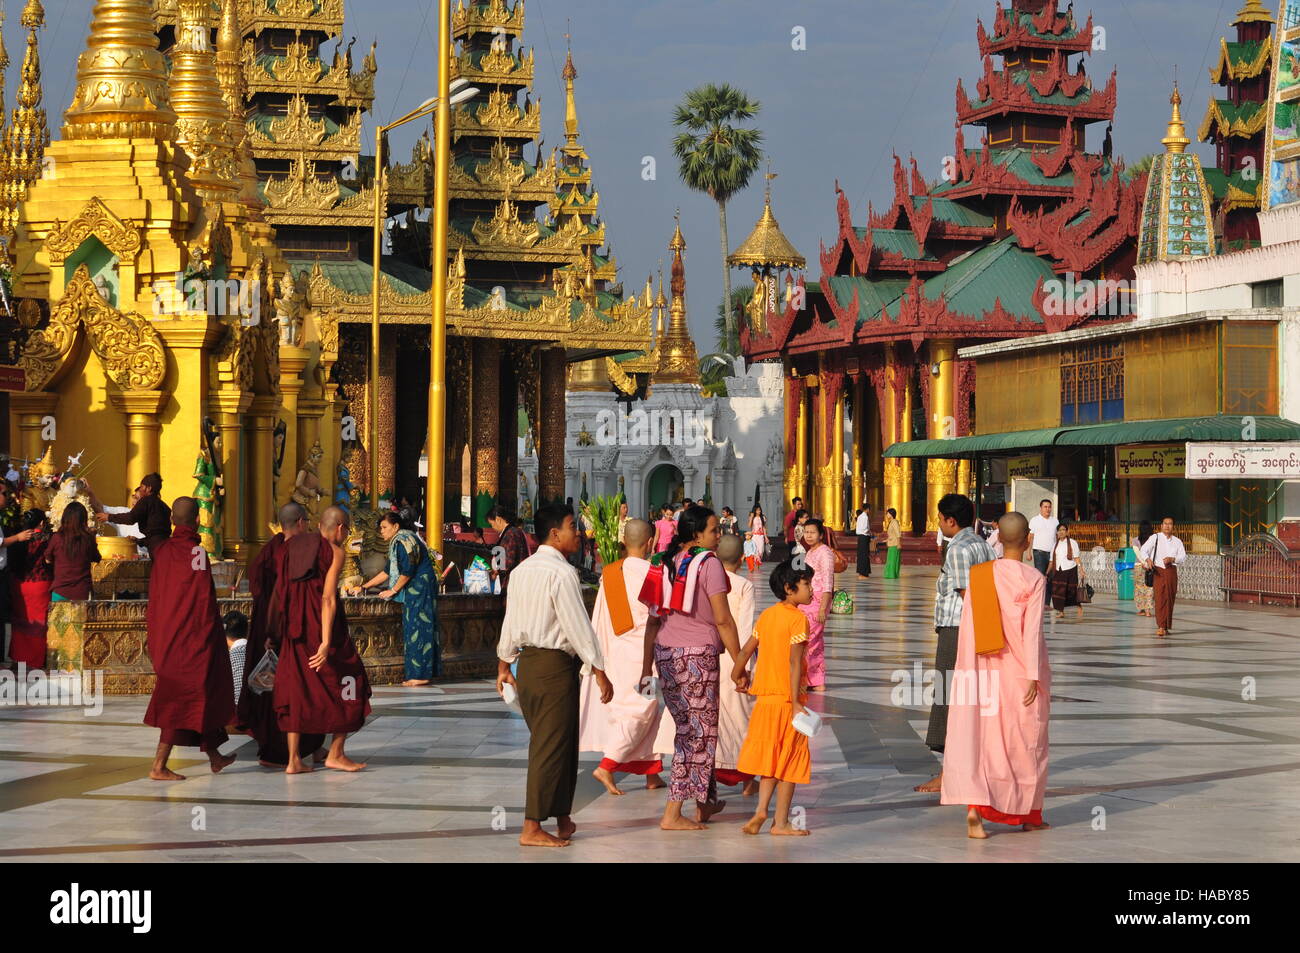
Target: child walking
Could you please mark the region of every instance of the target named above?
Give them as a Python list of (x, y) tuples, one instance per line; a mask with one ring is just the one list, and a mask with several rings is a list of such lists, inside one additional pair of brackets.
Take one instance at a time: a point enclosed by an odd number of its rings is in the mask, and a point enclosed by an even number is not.
[(804, 711), (806, 680), (806, 654), (809, 631), (808, 620), (799, 607), (812, 602), (812, 568), (795, 569), (789, 559), (774, 567), (769, 585), (780, 602), (764, 611), (735, 664), (733, 678), (739, 686), (750, 657), (759, 652), (750, 693), (757, 697), (737, 766), (739, 771), (761, 777), (755, 814), (741, 829), (747, 834), (758, 834), (766, 821), (773, 793), (777, 799), (772, 835), (806, 836), (811, 832), (791, 825), (789, 814), (796, 784), (808, 784), (811, 766), (808, 738), (793, 727), (792, 717)]
[(743, 545), (743, 558), (750, 574), (756, 572), (760, 561), (759, 554), (758, 543), (752, 533), (746, 533)]

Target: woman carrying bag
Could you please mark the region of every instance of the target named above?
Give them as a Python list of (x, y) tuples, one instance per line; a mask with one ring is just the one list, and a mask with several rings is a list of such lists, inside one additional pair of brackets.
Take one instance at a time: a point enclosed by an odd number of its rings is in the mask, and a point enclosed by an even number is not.
[(1052, 595), (1052, 603), (1059, 619), (1064, 618), (1064, 609), (1069, 606), (1077, 607), (1078, 618), (1083, 619), (1082, 601), (1079, 590), (1084, 581), (1082, 564), (1080, 560), (1081, 553), (1078, 544), (1069, 535), (1070, 524), (1063, 522), (1057, 526), (1056, 542), (1048, 569), (1048, 574)]

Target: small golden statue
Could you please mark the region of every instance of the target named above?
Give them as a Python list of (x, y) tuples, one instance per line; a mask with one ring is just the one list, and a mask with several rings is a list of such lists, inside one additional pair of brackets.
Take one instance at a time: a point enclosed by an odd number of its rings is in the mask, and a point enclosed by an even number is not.
[(291, 499), (307, 509), (309, 521), (312, 525), (316, 524), (321, 500), (324, 492), (322, 488), (317, 469), (323, 456), (323, 450), (319, 441), (315, 441), (306, 460), (297, 475)]
[(41, 460), (30, 465), (27, 473), (26, 484), (22, 494), (22, 507), (24, 511), (35, 509), (45, 512), (49, 510), (57, 489), (56, 480), (60, 471), (58, 467), (53, 461), (53, 446), (48, 444), (45, 453)]

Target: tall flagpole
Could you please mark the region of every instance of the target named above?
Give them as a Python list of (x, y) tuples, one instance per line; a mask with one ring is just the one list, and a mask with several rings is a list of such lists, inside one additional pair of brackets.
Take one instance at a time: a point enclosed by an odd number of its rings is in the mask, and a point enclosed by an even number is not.
[(447, 242), (449, 206), (449, 176), (451, 125), (450, 81), (452, 44), (450, 0), (434, 0), (438, 7), (438, 85), (436, 93), (438, 100), (435, 145), (435, 186), (431, 261), (432, 275), (432, 309), (430, 335), (430, 381), (428, 397), (428, 454), (426, 501), (426, 536), (431, 553), (441, 552), (443, 543), (445, 476), (446, 366), (446, 304), (448, 265)]

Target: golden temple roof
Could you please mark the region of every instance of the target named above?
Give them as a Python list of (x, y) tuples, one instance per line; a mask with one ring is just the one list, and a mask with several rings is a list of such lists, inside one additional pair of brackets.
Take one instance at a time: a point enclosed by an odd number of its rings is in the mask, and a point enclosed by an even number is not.
[(659, 354), (659, 367), (654, 376), (655, 383), (680, 383), (699, 384), (699, 362), (696, 349), (689, 332), (686, 318), (684, 265), (682, 255), (686, 245), (678, 220), (674, 234), (668, 246), (672, 251), (671, 284), (672, 301), (669, 310), (670, 318), (667, 330), (658, 339), (656, 349)]
[(727, 258), (728, 264), (734, 266), (779, 267), (804, 268), (807, 262), (783, 233), (772, 211), (770, 183), (770, 177), (763, 212), (749, 237)]
[(171, 137), (177, 118), (171, 107), (164, 58), (158, 50), (150, 0), (99, 0), (94, 9), (86, 49), (78, 58), (74, 99), (64, 116), (63, 138), (68, 140), (123, 138), (166, 139)]
[(1273, 15), (1263, 7), (1260, 0), (1246, 0), (1245, 6), (1237, 13), (1236, 18), (1232, 21), (1232, 25), (1250, 22), (1266, 22), (1271, 23), (1275, 22)]

